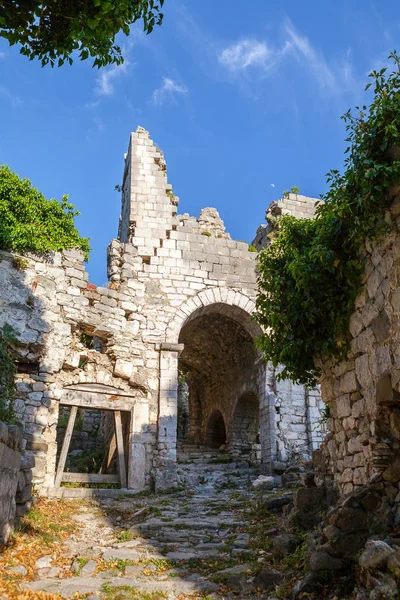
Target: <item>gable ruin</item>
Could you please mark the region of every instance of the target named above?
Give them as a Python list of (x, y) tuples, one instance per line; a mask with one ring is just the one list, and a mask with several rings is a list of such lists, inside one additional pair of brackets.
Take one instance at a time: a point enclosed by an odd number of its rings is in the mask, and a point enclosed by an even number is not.
[[(320, 394), (288, 381), (277, 381), (277, 372), (263, 360), (254, 343), (261, 330), (252, 318), (257, 291), (255, 254), (246, 243), (232, 240), (215, 208), (203, 208), (198, 219), (177, 212), (178, 200), (168, 182), (164, 155), (140, 126), (130, 137), (129, 149), (125, 157), (122, 191), (122, 205), (118, 236), (108, 247), (108, 288), (89, 284), (81, 253), (72, 249), (46, 257), (28, 256), (22, 264), (14, 255), (1, 251), (0, 324), (10, 323), (19, 335), (19, 367), (16, 410), (25, 428), (26, 451), (36, 457), (35, 482), (44, 494), (74, 493), (74, 489), (61, 488), (62, 483), (74, 480), (65, 471), (70, 440), (82, 445), (93, 434), (110, 446), (101, 478), (80, 476), (80, 482), (108, 481), (133, 490), (169, 488), (175, 484), (177, 456), (181, 445), (219, 448), (261, 464), (266, 472), (274, 461), (286, 461), (296, 454), (308, 458), (322, 440)], [(270, 213), (288, 213), (303, 217), (313, 217), (315, 200), (293, 194), (269, 207)], [(254, 244), (259, 251), (268, 241), (269, 225), (259, 227)], [(114, 462), (118, 477), (106, 470)], [(80, 424), (80, 435), (75, 434), (77, 419)]]

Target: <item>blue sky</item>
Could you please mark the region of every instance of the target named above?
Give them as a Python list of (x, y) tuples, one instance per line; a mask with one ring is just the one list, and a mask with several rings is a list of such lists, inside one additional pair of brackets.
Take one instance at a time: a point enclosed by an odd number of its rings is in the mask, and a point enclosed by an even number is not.
[(163, 25), (146, 37), (135, 26), (130, 37), (120, 37), (126, 59), (124, 65), (95, 71), (87, 61), (53, 69), (29, 61), (0, 39), (0, 163), (8, 163), (19, 175), (28, 177), (46, 196), (60, 198), (64, 192), (82, 213), (76, 222), (82, 235), (90, 236), (93, 249), (88, 267), (91, 281), (100, 285), (106, 281), (106, 245), (116, 236), (121, 199), (113, 187), (121, 181), (124, 155), (130, 132), (140, 125), (146, 128), (165, 154), (169, 180), (180, 199), (179, 211), (197, 216), (203, 206), (216, 206), (233, 238), (251, 241), (269, 203), (291, 186), (299, 186), (301, 193), (316, 197), (326, 189), (325, 175), (330, 168), (342, 168), (345, 132), (339, 117), (345, 110), (368, 99), (364, 89), (369, 70), (386, 66), (388, 52), (400, 46), (400, 12), (397, 1), (319, 0), (253, 0), (247, 3), (229, 0), (165, 0)]

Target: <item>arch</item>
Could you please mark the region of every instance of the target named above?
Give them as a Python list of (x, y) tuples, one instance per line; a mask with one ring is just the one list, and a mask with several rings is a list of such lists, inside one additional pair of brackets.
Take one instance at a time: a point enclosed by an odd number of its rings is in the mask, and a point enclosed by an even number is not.
[(205, 441), (207, 446), (214, 448), (218, 448), (226, 443), (226, 428), (224, 419), (222, 413), (218, 410), (214, 410), (211, 414), (208, 420), (207, 424)]
[(183, 326), (193, 319), (206, 313), (215, 312), (225, 315), (240, 323), (243, 327), (251, 336), (254, 339), (262, 333), (260, 326), (252, 319), (252, 314), (255, 309), (255, 304), (253, 300), (241, 293), (228, 288), (223, 288), (215, 287), (206, 289), (184, 302), (177, 310), (174, 316), (168, 324), (166, 332), (166, 342), (177, 344), (179, 340), (179, 335)]

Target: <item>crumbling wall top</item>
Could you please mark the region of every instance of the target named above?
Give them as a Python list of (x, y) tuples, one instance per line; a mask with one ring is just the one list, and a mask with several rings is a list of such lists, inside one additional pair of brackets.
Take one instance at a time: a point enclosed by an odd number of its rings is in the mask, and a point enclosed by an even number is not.
[(270, 242), (268, 235), (274, 228), (274, 222), (277, 217), (283, 215), (290, 215), (299, 218), (306, 218), (310, 219), (314, 218), (317, 205), (322, 200), (293, 193), (289, 193), (288, 195), (276, 201), (271, 202), (266, 211), (266, 223), (259, 226), (252, 244), (258, 251), (267, 246)]

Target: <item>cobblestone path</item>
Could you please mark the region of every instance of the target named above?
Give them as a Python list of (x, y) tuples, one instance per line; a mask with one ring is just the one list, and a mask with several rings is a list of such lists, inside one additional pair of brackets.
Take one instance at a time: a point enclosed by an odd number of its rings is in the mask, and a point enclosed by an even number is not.
[(60, 567), (54, 563), (51, 555), (42, 557), (37, 563), (38, 580), (24, 583), (27, 589), (54, 594), (58, 593), (65, 598), (71, 598), (76, 594), (94, 599), (171, 600), (202, 600), (240, 598), (271, 598), (269, 594), (258, 591), (254, 583), (257, 570), (264, 562), (265, 551), (255, 546), (249, 533), (247, 513), (253, 493), (251, 483), (258, 476), (257, 469), (247, 467), (247, 463), (229, 462), (220, 454), (188, 454), (179, 467), (183, 490), (167, 494), (134, 496), (77, 503), (76, 519), (80, 525), (79, 531), (70, 537), (65, 544), (64, 558), (71, 558)]

